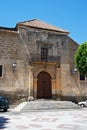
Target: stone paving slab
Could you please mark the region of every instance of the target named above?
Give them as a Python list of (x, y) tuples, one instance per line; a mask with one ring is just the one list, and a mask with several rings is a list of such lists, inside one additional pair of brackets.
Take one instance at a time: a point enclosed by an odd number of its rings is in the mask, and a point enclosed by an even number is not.
[(0, 130), (87, 130), (87, 109), (83, 109), (84, 108), (80, 109), (72, 109), (62, 110), (47, 112), (34, 112), (22, 113), (10, 110), (9, 112), (4, 112), (6, 113), (2, 112), (0, 114)]

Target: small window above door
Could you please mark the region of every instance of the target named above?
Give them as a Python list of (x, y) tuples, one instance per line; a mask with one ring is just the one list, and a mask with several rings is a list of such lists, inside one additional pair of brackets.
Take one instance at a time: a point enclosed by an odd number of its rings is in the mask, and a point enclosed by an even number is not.
[(47, 61), (48, 57), (48, 48), (41, 48), (41, 61)]
[(85, 80), (85, 75), (81, 74), (80, 75), (80, 80)]
[(1, 64), (0, 66), (0, 77), (2, 77), (2, 70), (3, 66)]

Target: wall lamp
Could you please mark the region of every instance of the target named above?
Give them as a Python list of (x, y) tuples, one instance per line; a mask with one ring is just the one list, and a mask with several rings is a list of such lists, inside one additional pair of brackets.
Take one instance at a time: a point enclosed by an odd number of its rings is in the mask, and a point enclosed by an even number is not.
[(15, 60), (12, 64), (12, 68), (13, 72), (15, 71), (17, 64)]
[(77, 72), (78, 71), (77, 68), (73, 68), (75, 69), (71, 70), (71, 74), (73, 74)]
[(74, 72), (77, 72), (77, 68), (74, 68)]

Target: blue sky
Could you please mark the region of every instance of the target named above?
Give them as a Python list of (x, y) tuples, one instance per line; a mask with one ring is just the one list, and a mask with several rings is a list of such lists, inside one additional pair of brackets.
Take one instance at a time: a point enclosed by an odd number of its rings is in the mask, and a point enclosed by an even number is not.
[(0, 0), (0, 26), (9, 27), (15, 27), (18, 22), (27, 21), (27, 20), (36, 19), (36, 18), (55, 26), (57, 26), (64, 29), (69, 31), (70, 32), (69, 36), (78, 43), (80, 44), (86, 41), (87, 41), (87, 0)]

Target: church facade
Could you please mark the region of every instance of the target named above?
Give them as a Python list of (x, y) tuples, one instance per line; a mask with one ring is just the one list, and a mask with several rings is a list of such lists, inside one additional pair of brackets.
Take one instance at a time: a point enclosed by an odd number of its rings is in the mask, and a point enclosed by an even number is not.
[(86, 78), (80, 78), (80, 76), (79, 72), (74, 70), (75, 65), (74, 60), (74, 55), (79, 45), (78, 43), (77, 43), (72, 39), (68, 36), (69, 32), (60, 28), (51, 25), (36, 19), (32, 20), (18, 23), (17, 24), (15, 28), (12, 28), (0, 27), (0, 95), (5, 95), (9, 98), (17, 100), (18, 99), (19, 100), (23, 98), (27, 99), (29, 97), (34, 97), (34, 99), (56, 99), (66, 97), (75, 97), (73, 98), (80, 96), (80, 97), (85, 96), (87, 95), (87, 83)]

